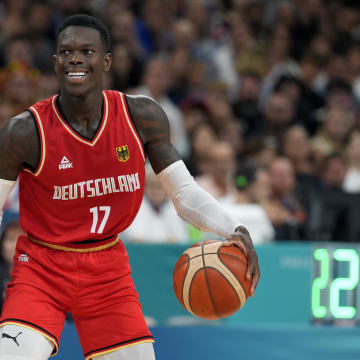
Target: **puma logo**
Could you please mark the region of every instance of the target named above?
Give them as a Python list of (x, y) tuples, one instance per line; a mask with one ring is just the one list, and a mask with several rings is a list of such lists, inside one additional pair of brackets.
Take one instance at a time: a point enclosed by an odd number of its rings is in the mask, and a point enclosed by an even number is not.
[(12, 339), (17, 345), (18, 347), (19, 345), (19, 343), (17, 341), (17, 337), (21, 334), (23, 333), (21, 332), (20, 332), (14, 337), (5, 333), (2, 333), (2, 334), (1, 338), (5, 338)]

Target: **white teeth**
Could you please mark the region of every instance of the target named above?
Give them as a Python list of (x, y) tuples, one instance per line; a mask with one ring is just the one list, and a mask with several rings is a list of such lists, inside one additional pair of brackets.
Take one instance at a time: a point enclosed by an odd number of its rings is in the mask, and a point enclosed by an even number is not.
[(85, 76), (85, 72), (70, 72), (69, 71), (68, 76), (72, 77), (76, 77), (76, 78)]

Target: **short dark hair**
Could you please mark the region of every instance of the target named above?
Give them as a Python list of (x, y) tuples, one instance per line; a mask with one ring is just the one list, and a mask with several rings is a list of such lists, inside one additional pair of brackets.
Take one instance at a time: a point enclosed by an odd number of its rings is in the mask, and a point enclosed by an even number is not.
[(108, 52), (110, 48), (110, 34), (108, 29), (106, 25), (99, 19), (95, 17), (85, 14), (76, 14), (66, 18), (60, 26), (57, 31), (57, 39), (62, 31), (71, 26), (82, 26), (92, 28), (99, 31), (104, 48), (105, 52)]

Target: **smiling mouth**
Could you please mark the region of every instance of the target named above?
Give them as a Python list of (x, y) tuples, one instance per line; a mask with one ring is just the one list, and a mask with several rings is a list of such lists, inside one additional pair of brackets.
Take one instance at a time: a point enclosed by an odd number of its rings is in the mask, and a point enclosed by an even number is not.
[(76, 80), (85, 78), (85, 76), (89, 73), (87, 72), (66, 72), (68, 78)]

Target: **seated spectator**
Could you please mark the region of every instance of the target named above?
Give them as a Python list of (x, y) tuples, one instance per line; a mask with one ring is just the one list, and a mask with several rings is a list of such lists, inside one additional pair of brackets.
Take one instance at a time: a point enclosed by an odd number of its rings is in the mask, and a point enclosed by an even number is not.
[(351, 134), (348, 146), (347, 147), (346, 152), (348, 164), (348, 168), (345, 177), (343, 187), (345, 192), (352, 193), (360, 193), (360, 132), (356, 131)]
[(299, 125), (293, 125), (285, 131), (282, 141), (282, 151), (284, 156), (288, 158), (291, 162), (294, 168), (296, 174), (309, 174), (313, 173), (313, 166), (311, 160), (311, 144), (307, 132), (303, 126)]
[(240, 120), (246, 136), (250, 136), (257, 133), (262, 133), (264, 130), (263, 116), (259, 108), (259, 103), (261, 84), (261, 77), (257, 74), (249, 71), (242, 74), (239, 88), (234, 96), (232, 107), (233, 112), (239, 121)]
[(334, 190), (343, 191), (343, 187), (345, 178), (347, 171), (347, 166), (346, 161), (343, 155), (339, 153), (332, 153), (325, 157), (321, 168), (320, 177), (324, 191), (328, 189)]
[(275, 92), (270, 96), (266, 105), (265, 112), (265, 135), (272, 136), (276, 139), (280, 139), (285, 131), (289, 127), (295, 123), (295, 109), (294, 104), (289, 96), (285, 94)]
[(225, 209), (238, 219), (238, 221), (248, 228), (255, 245), (266, 243), (273, 240), (275, 232), (270, 220), (267, 214), (259, 203), (264, 196), (268, 196), (268, 193), (271, 189), (269, 183), (264, 182), (264, 176), (267, 177), (267, 171), (263, 169), (257, 168), (252, 165), (248, 164), (239, 167), (235, 173), (234, 180), (237, 191), (232, 201), (227, 200), (221, 202)]
[(142, 204), (136, 217), (130, 227), (120, 234), (120, 238), (128, 241), (135, 242), (158, 243), (180, 243), (188, 241), (188, 232), (186, 223), (178, 216), (170, 199), (168, 198), (156, 176), (150, 168), (147, 168), (145, 195)]
[(277, 153), (277, 140), (270, 136), (253, 136), (248, 138), (244, 147), (244, 155), (245, 159), (253, 163), (258, 167), (263, 167), (263, 168), (267, 167), (270, 162), (276, 157)]
[(23, 233), (18, 222), (16, 221), (8, 221), (3, 227), (0, 237), (0, 310), (3, 304), (5, 296), (5, 291), (7, 284), (10, 280), (10, 274), (13, 262), (13, 259), (15, 252), (16, 243), (19, 236)]
[(350, 132), (354, 125), (354, 118), (347, 112), (339, 108), (332, 108), (327, 110), (324, 120), (322, 125), (312, 140), (313, 154), (316, 166), (320, 165), (326, 156), (334, 152), (345, 154), (346, 143)]
[(286, 158), (282, 157), (277, 157), (269, 164), (269, 171), (271, 180), (272, 192), (271, 196), (267, 201), (263, 201), (262, 204), (269, 217), (271, 220), (276, 232), (275, 238), (278, 240), (298, 240), (303, 238), (304, 236), (303, 232), (306, 219), (306, 214), (302, 204), (299, 201), (295, 195), (296, 182), (294, 169), (290, 161)]
[(158, 102), (166, 114), (169, 120), (171, 133), (171, 140), (174, 146), (181, 156), (186, 157), (189, 152), (189, 145), (185, 130), (183, 116), (180, 110), (170, 99), (167, 95), (167, 92), (169, 88), (169, 64), (167, 60), (161, 57), (157, 57), (148, 62), (144, 73), (143, 84), (134, 90), (135, 93), (149, 96)]
[(219, 199), (225, 197), (234, 197), (236, 190), (233, 180), (234, 172), (236, 164), (234, 150), (227, 142), (215, 142), (212, 146), (208, 147), (207, 156), (203, 159), (202, 170), (205, 172), (197, 178), (198, 184), (216, 198)]

